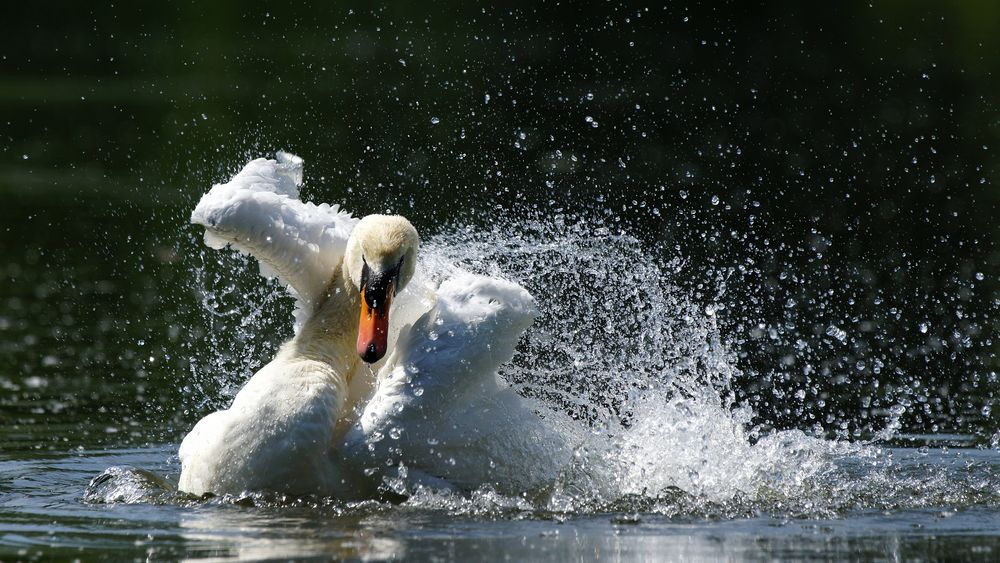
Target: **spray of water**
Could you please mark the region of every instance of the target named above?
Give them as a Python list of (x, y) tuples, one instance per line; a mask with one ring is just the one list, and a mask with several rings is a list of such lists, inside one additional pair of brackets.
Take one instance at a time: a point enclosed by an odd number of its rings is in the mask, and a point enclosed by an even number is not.
[(202, 248), (199, 241), (191, 270), (193, 278), (192, 306), (197, 308), (197, 316), (201, 318), (203, 330), (195, 330), (190, 338), (200, 343), (201, 353), (193, 353), (189, 360), (189, 383), (185, 390), (188, 402), (187, 409), (196, 413), (205, 413), (226, 408), (240, 388), (274, 353), (280, 343), (291, 336), (290, 313), (290, 298), (274, 279), (263, 280), (254, 274), (257, 268), (256, 261), (247, 255), (236, 252), (220, 252)]
[(560, 427), (562, 439), (575, 445), (572, 461), (555, 476), (545, 498), (548, 507), (561, 510), (598, 506), (625, 498), (656, 498), (672, 490), (715, 502), (779, 491), (792, 496), (814, 477), (832, 469), (836, 458), (853, 447), (811, 438), (796, 430), (759, 437), (749, 426), (752, 412), (736, 402), (732, 384), (743, 375), (717, 324), (718, 305), (695, 305), (673, 281), (686, 273), (682, 257), (663, 258), (626, 233), (616, 231), (593, 217), (522, 218), (495, 224), (488, 230), (457, 227), (434, 236), (423, 253), (429, 268), (442, 272), (457, 268), (515, 280), (535, 295), (542, 313), (501, 375), (524, 396), (570, 416), (549, 416), (550, 425)]
[[(748, 428), (751, 410), (736, 403), (732, 383), (742, 375), (715, 319), (719, 306), (695, 305), (673, 281), (686, 274), (682, 257), (663, 258), (626, 233), (615, 230), (592, 217), (522, 217), (493, 224), (490, 229), (454, 226), (429, 238), (422, 249), (420, 274), (436, 282), (461, 269), (520, 282), (536, 297), (541, 313), (501, 375), (545, 419), (551, 448), (572, 449), (567, 462), (554, 465), (536, 443), (532, 452), (501, 450), (521, 447), (511, 441), (491, 450), (497, 457), (538, 466), (513, 468), (508, 479), (497, 469), (492, 486), (505, 495), (529, 495), (542, 506), (559, 511), (606, 505), (627, 497), (653, 499), (672, 491), (719, 502), (778, 489), (790, 495), (812, 477), (828, 470), (840, 446), (791, 432), (761, 437)], [(281, 338), (261, 341), (261, 333), (279, 334), (273, 318), (287, 319), (278, 289), (241, 278), (234, 272), (253, 270), (245, 258), (204, 251), (204, 263), (194, 273), (208, 327), (211, 352), (202, 364), (193, 364), (195, 395), (202, 410), (225, 404)], [(429, 493), (405, 482), (406, 470), (394, 472), (390, 489), (421, 499)], [(514, 473), (534, 475), (535, 490), (521, 490)]]
[[(874, 446), (815, 438), (797, 430), (774, 432), (752, 426), (755, 412), (738, 400), (733, 388), (756, 376), (737, 368), (740, 335), (724, 335), (719, 322), (720, 306), (692, 300), (683, 256), (663, 256), (594, 217), (548, 217), (519, 214), (519, 218), (497, 221), (489, 228), (453, 226), (425, 239), (419, 274), (434, 282), (460, 269), (515, 280), (536, 296), (541, 313), (501, 375), (543, 419), (552, 448), (569, 448), (570, 454), (557, 464), (542, 449), (515, 451), (523, 445), (516, 440), (500, 443), (494, 452), (520, 464), (514, 471), (542, 477), (526, 488), (499, 470), (491, 483), (469, 490), (444, 490), (411, 482), (404, 464), (386, 475), (387, 490), (408, 495), (402, 508), (472, 514), (557, 514), (603, 512), (651, 512), (682, 518), (751, 516), (765, 511), (792, 516), (828, 517), (863, 508), (888, 510), (947, 505), (1000, 504), (994, 464), (973, 454), (960, 454), (947, 472), (936, 458), (947, 453), (920, 450), (900, 456)], [(187, 408), (197, 415), (226, 405), (243, 383), (290, 334), (291, 301), (275, 283), (262, 283), (250, 258), (202, 249), (191, 269), (204, 327), (206, 348), (192, 359)], [(111, 469), (88, 490), (88, 502), (194, 502), (191, 498), (150, 481), (139, 472)], [(378, 503), (343, 504), (333, 499), (291, 499), (273, 495), (254, 494), (211, 500), (268, 506), (305, 503), (359, 514), (381, 510)], [(703, 295), (719, 295), (720, 280), (706, 280)]]

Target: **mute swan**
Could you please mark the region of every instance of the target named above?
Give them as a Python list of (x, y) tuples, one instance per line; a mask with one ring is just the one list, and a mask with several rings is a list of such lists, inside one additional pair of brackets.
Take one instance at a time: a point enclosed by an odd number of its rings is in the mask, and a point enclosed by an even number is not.
[[(497, 367), (511, 358), (517, 341), (537, 313), (532, 297), (517, 284), (458, 271), (437, 286), (428, 276), (415, 276), (418, 234), (402, 217), (376, 215), (357, 220), (335, 206), (307, 204), (297, 199), (303, 160), (280, 152), (276, 160), (254, 159), (227, 184), (215, 185), (194, 210), (191, 222), (204, 226), (206, 244), (216, 249), (230, 245), (259, 259), (262, 275), (276, 275), (297, 299), (295, 336), (239, 391), (230, 408), (205, 416), (183, 440), (179, 453), (182, 464), (179, 489), (193, 494), (262, 491), (327, 495), (346, 499), (370, 497), (379, 477), (406, 475), (411, 481), (443, 487), (473, 487), (486, 482), (524, 488), (550, 477), (569, 455), (569, 448), (544, 430), (533, 408), (497, 377)], [(544, 448), (548, 463), (526, 463)]]

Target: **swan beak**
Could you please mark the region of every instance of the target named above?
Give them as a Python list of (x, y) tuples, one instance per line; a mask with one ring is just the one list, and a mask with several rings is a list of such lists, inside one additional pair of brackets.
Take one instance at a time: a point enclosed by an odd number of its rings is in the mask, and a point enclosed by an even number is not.
[(361, 290), (361, 308), (357, 346), (357, 352), (363, 361), (367, 363), (374, 363), (381, 359), (387, 351), (387, 345), (389, 310), (394, 292), (395, 279), (383, 288), (365, 286)]

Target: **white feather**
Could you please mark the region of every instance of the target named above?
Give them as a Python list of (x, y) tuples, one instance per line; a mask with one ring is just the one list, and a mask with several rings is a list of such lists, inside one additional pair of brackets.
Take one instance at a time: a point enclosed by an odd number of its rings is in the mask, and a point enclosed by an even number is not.
[[(553, 466), (564, 464), (572, 451), (553, 433), (549, 432), (530, 402), (520, 396), (497, 375), (499, 367), (510, 360), (520, 337), (538, 313), (534, 301), (525, 289), (511, 282), (458, 272), (437, 288), (437, 305), (401, 333), (392, 356), (380, 373), (377, 389), (343, 443), (342, 450), (357, 463), (381, 468), (395, 454), (399, 461), (422, 476), (420, 480), (436, 482), (442, 479), (464, 488), (490, 483), (502, 489), (525, 490), (543, 482), (554, 474)], [(552, 463), (538, 463), (537, 456), (547, 457)]]
[(363, 490), (353, 472), (344, 470), (330, 450), (338, 412), (342, 406), (345, 389), (334, 384), (328, 366), (319, 362), (278, 358), (259, 370), (237, 395), (229, 409), (213, 413), (203, 418), (183, 440), (179, 452), (183, 468), (179, 484), (179, 489), (193, 493), (237, 493), (248, 490), (327, 495), (351, 498)]
[(298, 186), (302, 183), (302, 158), (279, 151), (276, 160), (258, 159), (251, 161), (227, 183), (214, 185), (201, 199), (191, 216), (191, 222), (205, 227), (205, 244), (212, 248), (219, 249), (229, 245), (258, 259), (261, 274), (266, 277), (278, 277), (298, 300), (296, 308), (296, 331), (313, 310), (326, 288), (335, 269), (342, 260), (347, 239), (357, 220), (335, 205), (306, 203), (299, 200)]

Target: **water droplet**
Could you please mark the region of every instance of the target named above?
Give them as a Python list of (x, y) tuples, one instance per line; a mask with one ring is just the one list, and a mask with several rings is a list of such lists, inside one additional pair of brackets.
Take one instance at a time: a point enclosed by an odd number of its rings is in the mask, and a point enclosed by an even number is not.
[(835, 338), (841, 342), (845, 342), (847, 337), (846, 332), (835, 325), (830, 325), (826, 330), (826, 334)]
[(437, 117), (431, 117), (430, 122), (434, 125), (438, 124), (440, 121), (441, 120)]

